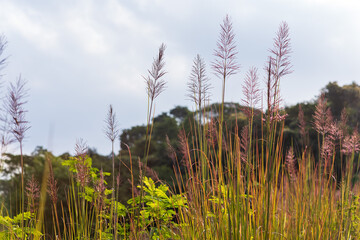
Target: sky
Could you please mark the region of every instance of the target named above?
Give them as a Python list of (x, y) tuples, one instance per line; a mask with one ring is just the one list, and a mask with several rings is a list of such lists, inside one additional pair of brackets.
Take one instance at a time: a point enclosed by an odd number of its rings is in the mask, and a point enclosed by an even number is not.
[[(147, 97), (143, 78), (149, 69), (161, 43), (166, 43), (165, 62), (167, 88), (156, 100), (156, 114), (166, 112), (178, 105), (193, 108), (193, 104), (187, 100), (187, 86), (193, 59), (199, 53), (207, 63), (207, 74), (212, 85), (212, 102), (219, 102), (221, 98), (221, 81), (215, 77), (210, 66), (223, 19), (228, 14), (232, 19), (238, 53), (238, 61), (241, 65), (240, 72), (230, 78), (226, 84), (225, 101), (240, 102), (242, 97), (242, 85), (247, 70), (253, 66), (258, 67), (261, 81), (265, 74), (263, 69), (277, 30), (282, 20), (289, 24), (292, 49), (291, 60), (294, 72), (281, 81), (281, 90), (285, 105), (314, 100), (329, 81), (336, 81), (341, 85), (360, 81), (360, 73), (360, 1), (353, 0), (178, 0), (80, 0), (76, 1), (34, 0), (0, 0), (0, 34), (4, 35), (8, 43), (4, 55), (9, 57), (7, 66), (3, 71), (1, 95), (5, 97), (7, 84), (16, 80), (21, 75), (26, 80), (29, 91), (26, 117), (31, 124), (24, 143), (25, 153), (31, 153), (38, 145), (57, 153), (72, 152), (77, 139), (83, 138), (90, 147), (102, 154), (109, 154), (112, 146), (104, 133), (104, 120), (111, 103), (118, 119), (120, 129), (126, 129), (146, 122)], [(8, 150), (17, 153), (20, 149), (15, 145)], [(120, 148), (117, 142), (115, 151)]]

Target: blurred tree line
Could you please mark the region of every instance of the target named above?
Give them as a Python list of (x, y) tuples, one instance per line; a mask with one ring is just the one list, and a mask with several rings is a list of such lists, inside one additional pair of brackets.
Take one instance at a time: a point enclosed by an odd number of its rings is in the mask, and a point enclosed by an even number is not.
[[(179, 149), (178, 136), (180, 130), (184, 128), (186, 135), (192, 134), (192, 125), (197, 118), (197, 113), (190, 111), (187, 107), (177, 106), (166, 113), (162, 113), (155, 117), (148, 158), (148, 167), (140, 170), (145, 174), (156, 180), (160, 179), (168, 183), (176, 192), (175, 176), (173, 172), (174, 160), (169, 156), (168, 143), (170, 143), (176, 151), (177, 159), (181, 161), (181, 154)], [(139, 177), (139, 163), (144, 159), (146, 131), (146, 125), (140, 125), (123, 130), (120, 136), (120, 150), (116, 155), (116, 162), (115, 167), (120, 179), (119, 199), (124, 205), (131, 196), (130, 168), (132, 168), (136, 183)], [(44, 182), (43, 177), (45, 162), (50, 158), (53, 168), (55, 177), (57, 181), (59, 201), (66, 202), (66, 190), (69, 185), (69, 172), (66, 167), (60, 164), (71, 156), (68, 152), (56, 157), (42, 147), (37, 147), (31, 155), (25, 157), (24, 161), (25, 167), (25, 182), (29, 180), (33, 175), (40, 184)], [(359, 127), (360, 115), (360, 86), (354, 83), (340, 87), (336, 82), (330, 82), (323, 90), (328, 101), (328, 105), (332, 112), (334, 119), (339, 120), (342, 110), (345, 109), (348, 115), (348, 127), (353, 129)], [(316, 131), (312, 128), (313, 116), (317, 100), (313, 100), (285, 107), (287, 115), (285, 122), (284, 138), (285, 150), (292, 146), (299, 149), (305, 147), (300, 138), (298, 114), (300, 104), (303, 111), (309, 140), (307, 147), (313, 151), (315, 157), (318, 150)], [(4, 154), (0, 182), (0, 202), (10, 215), (16, 214), (20, 205), (20, 156), (11, 154)], [(224, 113), (225, 131), (232, 133), (236, 131), (240, 132), (247, 122), (243, 107), (237, 103), (225, 103)], [(97, 153), (95, 149), (90, 148), (88, 153), (92, 160), (93, 166), (106, 172), (112, 172), (112, 163), (111, 154), (104, 156)], [(215, 103), (205, 109), (205, 116), (209, 119), (216, 118), (219, 104)], [(261, 110), (256, 110), (257, 114), (254, 123), (255, 133), (261, 135)], [(45, 211), (45, 218), (51, 218), (51, 211)], [(50, 200), (46, 199), (46, 208), (50, 209)], [(110, 184), (112, 176), (108, 176), (106, 180)]]

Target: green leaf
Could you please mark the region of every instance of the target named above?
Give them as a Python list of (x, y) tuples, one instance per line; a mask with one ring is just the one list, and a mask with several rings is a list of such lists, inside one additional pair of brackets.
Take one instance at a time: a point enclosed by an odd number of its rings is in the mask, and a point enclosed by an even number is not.
[(104, 191), (105, 196), (112, 194), (113, 190), (107, 189), (105, 189), (105, 193)]
[(94, 193), (94, 189), (90, 187), (86, 186), (85, 187), (85, 193), (88, 195), (92, 195)]

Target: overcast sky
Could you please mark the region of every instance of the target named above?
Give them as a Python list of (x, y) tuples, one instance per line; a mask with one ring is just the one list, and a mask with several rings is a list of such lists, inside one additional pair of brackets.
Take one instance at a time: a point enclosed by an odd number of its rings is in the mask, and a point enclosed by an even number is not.
[[(241, 65), (240, 73), (231, 77), (227, 84), (226, 100), (239, 102), (242, 97), (241, 85), (248, 67), (254, 66), (262, 70), (279, 24), (285, 20), (289, 25), (293, 51), (292, 55), (293, 73), (282, 80), (281, 87), (285, 104), (289, 105), (302, 101), (312, 101), (329, 81), (337, 81), (341, 85), (360, 81), (360, 1), (354, 0), (185, 0), (178, 1), (166, 0), (103, 0), (99, 1), (83, 0), (74, 1), (70, 0), (0, 0), (0, 31), (6, 38), (8, 43), (5, 55), (9, 57), (8, 65), (3, 71), (3, 82), (14, 81), (21, 74), (28, 82), (30, 93), (27, 118), (31, 123), (31, 129), (26, 133), (25, 151), (30, 154), (38, 144), (58, 154), (68, 151), (72, 153), (77, 138), (84, 138), (89, 146), (97, 149), (99, 153), (110, 154), (110, 143), (103, 134), (104, 121), (109, 105), (113, 104), (122, 130), (146, 122), (147, 100), (143, 76), (150, 67), (161, 43), (168, 45), (165, 53), (167, 89), (157, 98), (156, 113), (168, 111), (177, 105), (185, 105), (191, 108), (192, 104), (186, 100), (186, 86), (194, 56), (199, 53), (207, 63), (207, 72), (213, 86), (212, 101), (220, 101), (221, 84), (209, 68), (223, 18), (228, 14), (232, 19), (239, 54), (238, 61)], [(14, 145), (11, 151), (19, 151)]]

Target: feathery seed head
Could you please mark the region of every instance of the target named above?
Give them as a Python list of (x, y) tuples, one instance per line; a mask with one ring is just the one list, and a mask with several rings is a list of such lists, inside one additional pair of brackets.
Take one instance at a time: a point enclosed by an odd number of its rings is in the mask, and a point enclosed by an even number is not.
[(176, 152), (174, 148), (171, 143), (169, 138), (167, 134), (166, 136), (166, 140), (167, 148), (168, 155), (173, 162), (174, 163), (176, 163), (177, 155), (176, 157)]
[(321, 157), (325, 166), (328, 171), (329, 169), (331, 160), (335, 152), (335, 143), (334, 139), (331, 134), (329, 134), (325, 136), (322, 147), (321, 148)]
[(178, 136), (179, 143), (180, 147), (180, 151), (183, 157), (181, 161), (185, 167), (186, 166), (189, 170), (190, 169), (189, 160), (189, 147), (187, 137), (184, 129), (183, 129), (179, 131)]
[(11, 83), (8, 89), (8, 95), (5, 104), (6, 104), (5, 108), (10, 117), (11, 127), (10, 131), (15, 139), (21, 144), (25, 136), (25, 132), (31, 127), (27, 125), (30, 123), (25, 119), (25, 115), (27, 111), (24, 109), (24, 105), (28, 102), (24, 99), (26, 99), (28, 95), (28, 91), (25, 87), (26, 83), (27, 82), (22, 79), (21, 74), (15, 84)]
[(303, 112), (301, 104), (299, 104), (298, 121), (298, 125), (300, 129), (300, 133), (303, 143), (305, 143), (306, 139), (306, 123), (304, 117), (304, 112)]
[(211, 118), (211, 121), (210, 119), (208, 130), (206, 134), (208, 144), (211, 146), (215, 146), (217, 144), (218, 140), (218, 130), (217, 128), (218, 124), (216, 120), (217, 119)]
[(286, 22), (282, 22), (279, 27), (279, 29), (275, 36), (274, 41), (273, 48), (269, 50), (271, 54), (268, 61), (268, 66), (265, 68), (268, 74), (267, 83), (267, 91), (268, 109), (270, 115), (276, 114), (278, 112), (281, 101), (280, 90), (280, 79), (286, 75), (292, 73), (292, 67), (290, 59), (291, 49), (289, 32), (289, 28)]
[(256, 108), (257, 105), (260, 101), (260, 90), (259, 86), (257, 68), (253, 67), (248, 70), (245, 80), (245, 84), (243, 86), (243, 91), (244, 97), (242, 100), (243, 104), (248, 108), (244, 108), (245, 112), (248, 116), (249, 118), (252, 113), (252, 109)]
[(344, 136), (347, 135), (347, 126), (348, 116), (346, 110), (346, 108), (344, 107), (341, 113), (340, 122), (338, 123), (339, 135), (340, 133), (339, 139), (343, 139)]
[(164, 53), (166, 48), (165, 44), (162, 44), (159, 49), (158, 57), (154, 58), (154, 59), (151, 70), (148, 70), (148, 76), (144, 78), (146, 83), (146, 87), (148, 96), (152, 101), (159, 96), (159, 94), (165, 90), (166, 84), (166, 83), (162, 78), (166, 73), (163, 69), (165, 64), (164, 59)]
[(76, 162), (75, 166), (77, 171), (76, 176), (77, 181), (81, 184), (82, 187), (84, 187), (89, 183), (90, 179), (89, 172), (90, 170), (87, 162), (87, 158), (88, 148), (85, 142), (81, 139), (78, 139), (75, 146), (76, 157), (75, 155)]
[(103, 172), (103, 171), (101, 168), (99, 175), (100, 173), (100, 178), (99, 178), (95, 187), (95, 190), (97, 194), (97, 201), (99, 210), (102, 211), (104, 209), (105, 205), (105, 192), (106, 188), (105, 183)]
[(287, 168), (290, 178), (293, 181), (295, 181), (297, 177), (297, 173), (296, 160), (294, 154), (293, 149), (291, 146), (290, 149), (289, 149), (285, 159), (285, 164)]
[(342, 152), (347, 155), (351, 155), (353, 152), (356, 153), (360, 151), (360, 138), (357, 130), (356, 128), (351, 136), (346, 136), (343, 143), (342, 148)]
[(316, 105), (315, 112), (313, 116), (314, 120), (314, 127), (317, 132), (323, 135), (324, 135), (328, 132), (330, 123), (332, 119), (330, 112), (327, 107), (327, 101), (324, 94), (321, 94), (320, 98), (318, 100), (318, 104)]
[(273, 48), (269, 51), (273, 54), (270, 58), (272, 68), (271, 69), (271, 74), (275, 80), (276, 85), (280, 78), (293, 72), (291, 69), (292, 67), (290, 59), (290, 53), (292, 52), (291, 48), (288, 23), (282, 22), (279, 27), (278, 31), (274, 40)]
[(53, 204), (56, 204), (57, 200), (58, 200), (57, 191), (58, 190), (57, 185), (57, 180), (55, 180), (53, 171), (51, 169), (50, 174), (47, 180), (47, 191)]
[(111, 142), (114, 142), (116, 138), (117, 138), (119, 134), (118, 123), (116, 119), (116, 115), (113, 109), (112, 105), (110, 105), (109, 110), (107, 116), (105, 120), (106, 126), (104, 130), (107, 137)]
[(26, 195), (28, 200), (28, 204), (31, 212), (33, 213), (36, 211), (38, 204), (38, 200), (40, 196), (40, 188), (39, 184), (36, 180), (33, 174), (32, 176), (26, 187)]
[(240, 143), (241, 153), (241, 160), (244, 162), (248, 162), (247, 160), (248, 156), (248, 152), (249, 136), (249, 127), (245, 125), (241, 131), (241, 139)]
[(236, 56), (238, 53), (236, 49), (235, 39), (235, 35), (233, 31), (232, 23), (230, 18), (227, 14), (223, 21), (223, 24), (220, 25), (221, 29), (219, 39), (217, 43), (217, 48), (214, 52), (214, 56), (216, 57), (215, 61), (212, 63), (212, 67), (215, 73), (215, 75), (222, 79), (226, 78), (232, 75), (237, 73), (237, 72), (240, 67), (236, 60)]
[(119, 171), (116, 178), (116, 183), (118, 188), (120, 185), (121, 180), (120, 177), (120, 173)]
[(194, 60), (188, 84), (188, 90), (189, 92), (187, 96), (197, 105), (201, 107), (202, 103), (208, 101), (210, 96), (209, 97), (209, 92), (210, 86), (208, 77), (206, 75), (206, 66), (204, 60), (199, 56), (201, 55), (197, 55)]

